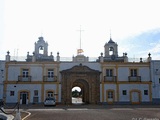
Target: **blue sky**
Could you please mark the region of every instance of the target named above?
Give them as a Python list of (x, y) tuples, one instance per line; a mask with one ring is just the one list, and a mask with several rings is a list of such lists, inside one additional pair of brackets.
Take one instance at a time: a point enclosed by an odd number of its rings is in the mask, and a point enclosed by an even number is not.
[(160, 9), (159, 4), (159, 0), (0, 0), (0, 53), (0, 59), (4, 59), (7, 51), (9, 50), (12, 56), (16, 55), (19, 56), (26, 56), (29, 50), (30, 54), (34, 51), (34, 44), (38, 39), (38, 37), (42, 35), (49, 44), (49, 55), (51, 51), (55, 57), (58, 51), (60, 52), (60, 56), (65, 57), (71, 57), (77, 53), (76, 51), (79, 47), (79, 32), (77, 31), (81, 26), (84, 31), (82, 34), (82, 47), (84, 51), (84, 55), (91, 57), (98, 57), (102, 51), (104, 53), (104, 47), (105, 43), (109, 41), (110, 35), (110, 29), (111, 31), (111, 35), (113, 40), (118, 43), (119, 51), (119, 57), (124, 53), (122, 52), (127, 52), (129, 57), (133, 57), (137, 58), (142, 57), (146, 58), (150, 52), (153, 59), (160, 59), (160, 20), (159, 13)]

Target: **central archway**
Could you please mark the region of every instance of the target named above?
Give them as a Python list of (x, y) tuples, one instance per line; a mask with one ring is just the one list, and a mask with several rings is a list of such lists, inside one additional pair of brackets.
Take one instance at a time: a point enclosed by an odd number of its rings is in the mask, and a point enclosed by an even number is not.
[(72, 104), (72, 96), (71, 91), (73, 87), (78, 86), (82, 89), (83, 97), (83, 99), (82, 97), (84, 103), (88, 103), (95, 104), (99, 103), (100, 99), (100, 74), (101, 72), (97, 70), (94, 70), (86, 66), (82, 66), (81, 63), (79, 66), (77, 65), (73, 67), (70, 69), (64, 70), (60, 72), (61, 74), (61, 81), (62, 89), (61, 93), (62, 97), (61, 98), (62, 104)]
[(89, 86), (87, 81), (80, 79), (76, 80), (75, 80), (72, 85), (72, 88), (77, 86), (81, 88), (82, 97), (81, 95), (80, 98), (81, 100), (82, 98), (82, 101), (85, 105), (85, 103), (89, 103)]

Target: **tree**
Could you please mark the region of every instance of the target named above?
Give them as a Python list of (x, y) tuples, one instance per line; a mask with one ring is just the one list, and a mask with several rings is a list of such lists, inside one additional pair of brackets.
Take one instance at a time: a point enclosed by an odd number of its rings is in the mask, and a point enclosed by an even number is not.
[(79, 97), (79, 91), (75, 90), (73, 91), (72, 92), (72, 97)]

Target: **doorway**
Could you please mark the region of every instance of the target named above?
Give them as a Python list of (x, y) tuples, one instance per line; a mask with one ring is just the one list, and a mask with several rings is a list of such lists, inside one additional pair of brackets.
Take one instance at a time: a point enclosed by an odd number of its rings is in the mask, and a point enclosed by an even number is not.
[(21, 92), (20, 95), (20, 99), (21, 97), (22, 104), (28, 104), (27, 99), (28, 101), (28, 92)]
[(141, 92), (138, 90), (131, 90), (130, 93), (130, 100), (132, 104), (140, 104), (141, 100)]

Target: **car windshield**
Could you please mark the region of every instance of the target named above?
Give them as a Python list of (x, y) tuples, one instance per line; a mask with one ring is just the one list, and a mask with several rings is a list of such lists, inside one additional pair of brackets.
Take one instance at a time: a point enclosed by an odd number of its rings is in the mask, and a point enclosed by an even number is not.
[(56, 100), (53, 98), (46, 98), (46, 100)]

